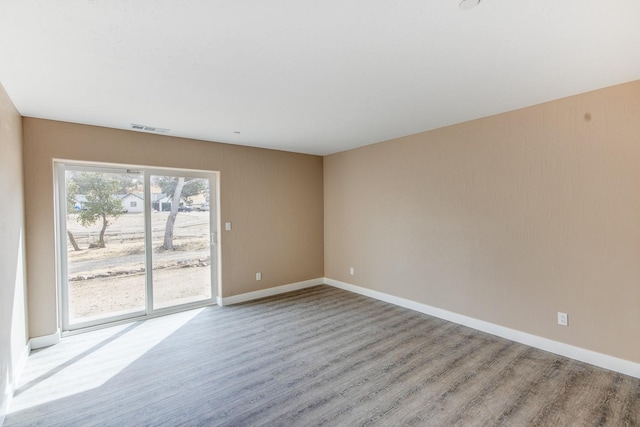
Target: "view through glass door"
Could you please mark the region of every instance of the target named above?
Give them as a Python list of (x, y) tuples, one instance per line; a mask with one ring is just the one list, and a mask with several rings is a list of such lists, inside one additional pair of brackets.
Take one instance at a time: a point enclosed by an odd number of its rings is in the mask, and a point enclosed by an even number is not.
[(215, 187), (216, 173), (187, 171), (131, 169), (72, 165), (58, 165), (59, 224), (60, 236), (66, 237), (60, 245), (63, 330), (69, 330), (182, 308), (188, 308), (211, 303), (215, 297), (217, 248)]
[(208, 179), (191, 176), (159, 175), (150, 175), (151, 188), (156, 189), (155, 195), (159, 196), (152, 203), (152, 223), (153, 307), (157, 309), (197, 301), (209, 300), (212, 296), (211, 275), (212, 243), (215, 244), (215, 236), (212, 232), (210, 202), (210, 184)]
[(144, 314), (146, 306), (144, 187), (143, 175), (138, 172), (116, 171), (101, 169), (68, 168), (64, 175), (65, 199), (58, 202), (66, 207), (66, 286), (66, 323), (70, 325), (92, 323), (105, 319), (113, 319)]

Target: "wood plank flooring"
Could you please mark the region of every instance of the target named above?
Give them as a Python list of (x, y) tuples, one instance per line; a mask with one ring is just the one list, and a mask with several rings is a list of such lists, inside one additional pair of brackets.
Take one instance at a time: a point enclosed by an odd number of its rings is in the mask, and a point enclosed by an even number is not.
[(587, 425), (640, 426), (640, 380), (578, 362), (389, 304), (326, 286), (321, 286), (235, 306), (208, 308), (64, 338), (60, 344), (31, 355), (4, 425), (83, 426), (316, 426), (398, 426), (407, 425), (430, 426), (468, 425), (547, 426)]

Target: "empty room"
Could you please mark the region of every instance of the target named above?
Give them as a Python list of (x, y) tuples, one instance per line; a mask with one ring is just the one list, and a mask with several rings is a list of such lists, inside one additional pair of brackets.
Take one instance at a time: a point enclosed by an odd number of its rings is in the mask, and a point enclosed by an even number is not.
[(0, 3), (0, 282), (0, 426), (177, 426), (295, 426), (640, 425), (640, 2), (628, 0), (506, 1), (489, 0), (312, 2), (150, 1), (85, 1), (57, 2), (9, 0)]

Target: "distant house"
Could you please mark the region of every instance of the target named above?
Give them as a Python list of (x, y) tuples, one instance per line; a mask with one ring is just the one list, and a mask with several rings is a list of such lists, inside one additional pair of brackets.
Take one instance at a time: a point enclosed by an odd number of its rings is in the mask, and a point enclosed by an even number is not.
[[(142, 213), (145, 209), (144, 193), (126, 193), (117, 196), (121, 201), (124, 210), (129, 213)], [(163, 193), (155, 193), (151, 195), (151, 202), (152, 210), (157, 211), (171, 211), (171, 198)], [(88, 203), (86, 195), (76, 195), (74, 198), (74, 208), (76, 212), (84, 209)]]
[(144, 212), (144, 199), (142, 193), (130, 193), (118, 196), (121, 200), (123, 207), (123, 209), (129, 213), (139, 213)]
[(172, 203), (170, 197), (162, 193), (155, 193), (151, 195), (151, 204), (152, 210), (157, 211), (170, 211)]
[(87, 199), (85, 195), (76, 195), (73, 200), (74, 200), (74, 210), (79, 211), (85, 208), (87, 201)]

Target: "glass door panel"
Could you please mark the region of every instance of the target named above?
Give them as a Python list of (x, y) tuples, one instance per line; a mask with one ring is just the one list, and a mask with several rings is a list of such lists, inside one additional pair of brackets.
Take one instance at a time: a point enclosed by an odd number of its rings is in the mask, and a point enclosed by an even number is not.
[(139, 315), (145, 312), (146, 285), (145, 272), (145, 204), (143, 175), (139, 172), (111, 171), (95, 168), (68, 167), (63, 171), (64, 189), (64, 199), (59, 202), (65, 219), (64, 230), (66, 237), (63, 258), (66, 262), (63, 270), (66, 274), (64, 322), (66, 329)]
[(212, 299), (212, 242), (215, 242), (212, 226), (210, 204), (211, 196), (210, 192), (211, 184), (210, 179), (190, 176), (150, 175), (151, 196), (152, 252), (152, 301), (154, 310), (190, 303)]
[(131, 318), (161, 314), (176, 306), (186, 309), (213, 303), (215, 294), (218, 254), (216, 245), (218, 204), (216, 197), (218, 175), (214, 172), (141, 168), (133, 170), (118, 166), (87, 166), (60, 163), (56, 165), (60, 270), (61, 316), (63, 330), (67, 331)]

